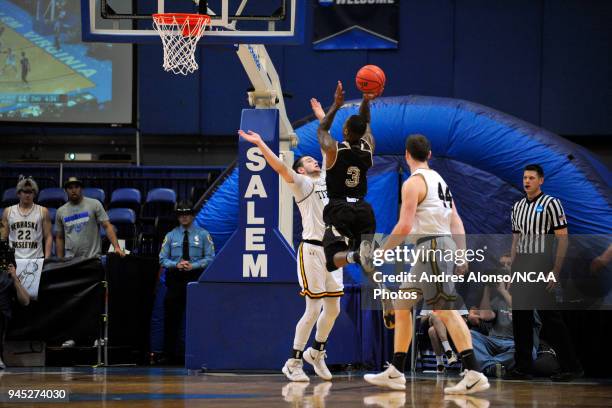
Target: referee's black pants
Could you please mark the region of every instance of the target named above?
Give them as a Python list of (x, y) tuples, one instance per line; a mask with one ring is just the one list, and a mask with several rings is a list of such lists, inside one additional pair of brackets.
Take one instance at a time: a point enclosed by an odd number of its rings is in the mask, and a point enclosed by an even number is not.
[(186, 289), (189, 282), (197, 281), (203, 269), (187, 271), (182, 271), (175, 269), (168, 269), (166, 272), (166, 285), (167, 289), (164, 301), (164, 351), (167, 358), (173, 362), (180, 364), (184, 363), (184, 353), (185, 355), (184, 341), (180, 332), (184, 322), (185, 317), (186, 299)]
[[(572, 372), (580, 370), (580, 364), (577, 359), (569, 331), (563, 319), (561, 311), (555, 310), (556, 306), (554, 294), (546, 290), (547, 282), (538, 283), (521, 283), (512, 285), (511, 290), (513, 305), (512, 318), (515, 346), (515, 363), (518, 370), (529, 373), (533, 371), (533, 358), (532, 353), (534, 342), (534, 326), (535, 322), (534, 309), (537, 309), (542, 325), (542, 331), (546, 334), (545, 338), (556, 353), (562, 372)], [(551, 256), (531, 255), (524, 255), (518, 254), (512, 266), (513, 271), (523, 272), (534, 271), (538, 272), (542, 271), (547, 274), (552, 270), (552, 260)]]
[[(570, 337), (570, 333), (563, 319), (562, 312), (555, 310), (537, 310), (542, 323), (542, 329), (546, 334), (546, 339), (557, 355), (562, 372), (574, 372), (580, 370), (580, 364), (577, 359), (574, 347)], [(533, 360), (532, 353), (534, 342), (534, 310), (513, 310), (512, 314), (515, 345), (515, 359), (516, 367), (519, 371), (530, 373), (533, 369)]]

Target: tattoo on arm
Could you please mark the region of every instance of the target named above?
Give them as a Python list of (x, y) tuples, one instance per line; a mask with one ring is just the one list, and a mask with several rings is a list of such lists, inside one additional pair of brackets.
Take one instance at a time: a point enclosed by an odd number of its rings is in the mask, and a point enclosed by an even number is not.
[(330, 136), (329, 130), (332, 124), (339, 107), (334, 104), (330, 109), (326, 115), (322, 120), (319, 126), (317, 133), (318, 140), (321, 147), (325, 152), (331, 150), (335, 147), (335, 143), (334, 139)]
[(319, 127), (319, 129), (323, 129), (327, 131), (330, 129), (333, 122), (336, 114), (340, 107), (335, 104), (333, 104), (325, 116), (321, 121)]

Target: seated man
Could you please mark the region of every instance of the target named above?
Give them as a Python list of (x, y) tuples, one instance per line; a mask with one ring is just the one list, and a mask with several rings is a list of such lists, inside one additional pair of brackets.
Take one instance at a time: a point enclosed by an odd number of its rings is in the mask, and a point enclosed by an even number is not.
[(177, 340), (180, 336), (179, 332), (183, 324), (186, 301), (186, 289), (189, 282), (196, 281), (207, 266), (212, 262), (214, 255), (214, 245), (210, 234), (204, 229), (194, 224), (194, 212), (191, 202), (183, 201), (177, 205), (176, 212), (178, 219), (179, 225), (167, 234), (163, 242), (159, 258), (161, 266), (166, 267), (166, 283), (167, 290), (164, 302), (164, 350), (168, 362), (183, 364), (184, 360), (184, 340)]
[[(482, 368), (482, 372), (488, 376), (497, 376), (496, 365), (501, 364), (503, 372), (512, 369), (515, 363), (514, 357), (515, 347), (513, 333), (511, 305), (512, 301), (506, 282), (484, 286), (483, 294), (480, 309), (475, 312), (482, 321), (491, 323), (489, 334), (485, 335), (479, 331), (472, 329), (473, 346), (476, 358)], [(535, 359), (539, 341), (539, 330), (541, 325), (536, 313), (534, 329), (534, 345), (533, 354)]]
[[(435, 312), (429, 309), (422, 309), (420, 314), (421, 316), (421, 324), (428, 327), (427, 332), (431, 342), (436, 358), (436, 372), (442, 374), (446, 371), (444, 360), (444, 355), (446, 358), (446, 364), (449, 366), (457, 362), (458, 358), (450, 344), (447, 330), (442, 320), (437, 316)], [(459, 312), (461, 316), (465, 318), (468, 314), (467, 310), (460, 310)]]

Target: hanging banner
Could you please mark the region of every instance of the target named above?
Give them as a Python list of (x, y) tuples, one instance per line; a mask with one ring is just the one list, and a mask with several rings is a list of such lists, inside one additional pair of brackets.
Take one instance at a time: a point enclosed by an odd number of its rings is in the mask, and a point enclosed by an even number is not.
[(314, 34), (313, 45), (315, 50), (380, 49), (398, 49), (399, 31), (399, 0), (316, 0), (314, 16)]

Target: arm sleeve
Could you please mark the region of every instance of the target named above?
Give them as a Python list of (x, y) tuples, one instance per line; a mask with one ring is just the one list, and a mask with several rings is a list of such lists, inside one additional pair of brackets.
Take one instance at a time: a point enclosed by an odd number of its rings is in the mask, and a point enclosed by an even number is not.
[(203, 258), (193, 263), (193, 269), (204, 269), (211, 263), (213, 259), (215, 254), (215, 250), (213, 241), (211, 235), (205, 230), (201, 235), (202, 240), (203, 244)]
[(309, 177), (297, 173), (294, 177), (294, 183), (290, 184), (289, 185), (295, 197), (296, 204), (302, 201), (310, 195), (314, 190), (315, 186), (313, 182)]
[(166, 268), (176, 268), (177, 262), (170, 259), (171, 255), (170, 247), (171, 243), (170, 234), (172, 233), (168, 232), (165, 236), (159, 256), (160, 265)]
[(560, 200), (554, 198), (549, 204), (547, 210), (551, 221), (552, 229), (557, 230), (565, 228), (568, 226), (565, 214), (562, 206)]

